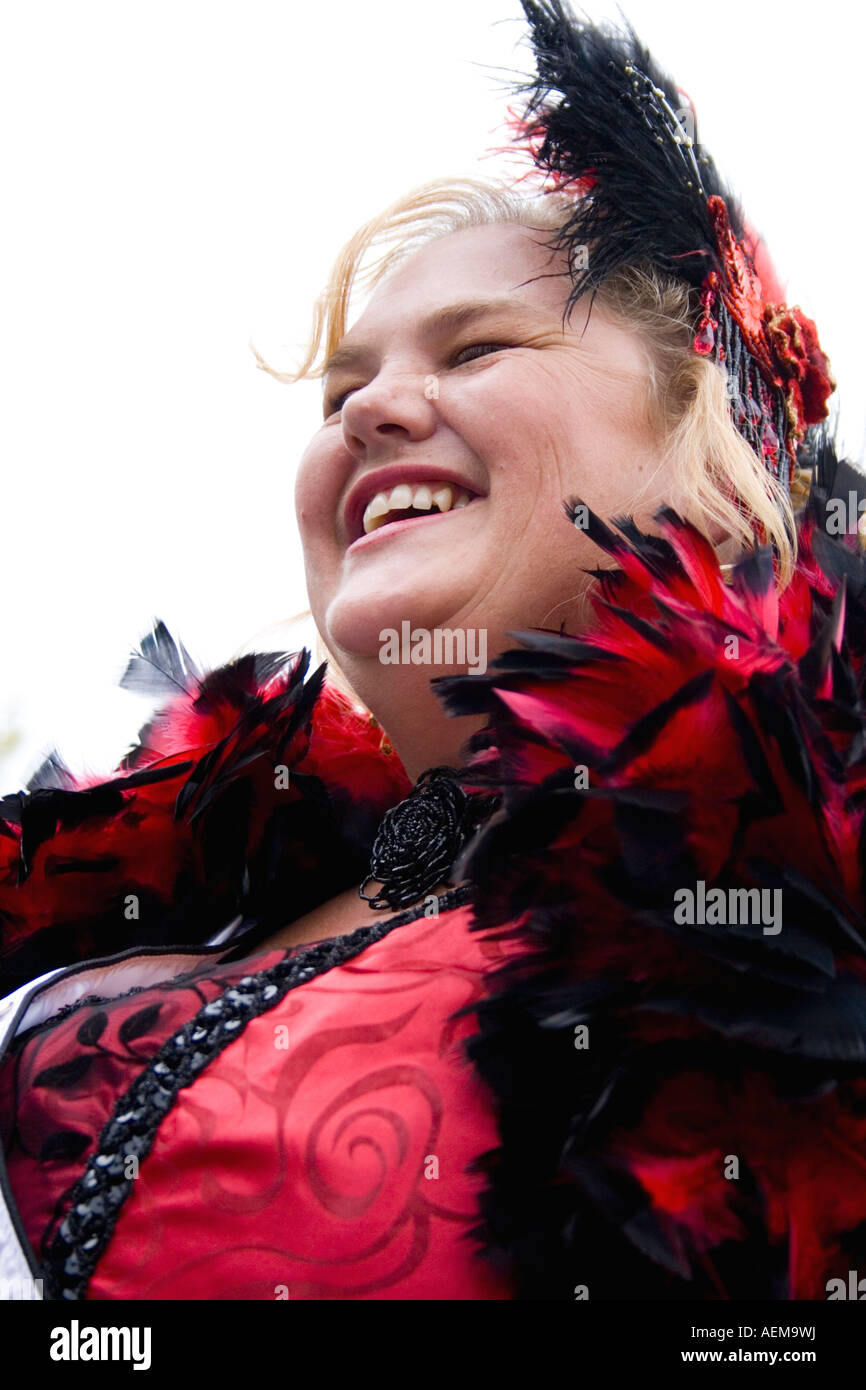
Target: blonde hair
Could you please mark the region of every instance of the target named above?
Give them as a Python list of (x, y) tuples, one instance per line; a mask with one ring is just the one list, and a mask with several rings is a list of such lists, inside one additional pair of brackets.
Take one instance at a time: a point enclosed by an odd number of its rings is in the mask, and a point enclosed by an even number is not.
[[(660, 467), (667, 469), (680, 495), (688, 498), (690, 518), (702, 529), (715, 522), (739, 549), (751, 548), (758, 538), (773, 545), (777, 556), (777, 580), (781, 589), (790, 581), (796, 558), (795, 508), (806, 499), (808, 473), (797, 474), (790, 498), (736, 429), (730, 414), (723, 370), (694, 351), (692, 344), (699, 303), (697, 290), (645, 263), (615, 271), (595, 293), (602, 311), (636, 333), (646, 347), (649, 371), (649, 413), (666, 443)], [(327, 283), (314, 306), (313, 322), (302, 363), (293, 373), (274, 370), (251, 344), (259, 367), (284, 383), (322, 375), (324, 363), (346, 332), (352, 293), (364, 283), (372, 289), (397, 265), (432, 240), (473, 226), (515, 224), (529, 229), (559, 231), (573, 207), (572, 196), (557, 192), (528, 194), (492, 180), (469, 177), (431, 180), (402, 196), (356, 231), (337, 256)], [(380, 255), (363, 264), (372, 250), (381, 248)]]

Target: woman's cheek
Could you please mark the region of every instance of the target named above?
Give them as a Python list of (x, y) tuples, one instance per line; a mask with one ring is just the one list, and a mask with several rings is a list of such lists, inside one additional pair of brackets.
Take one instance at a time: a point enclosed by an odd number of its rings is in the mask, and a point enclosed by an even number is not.
[(480, 458), (494, 467), (508, 456), (523, 456), (545, 408), (533, 380), (537, 375), (525, 358), (519, 359), (515, 350), (461, 381), (451, 381), (440, 387), (440, 416), (469, 446)]
[(327, 532), (334, 533), (336, 524), (336, 513), (341, 484), (341, 479), (332, 451), (315, 443), (309, 447), (301, 459), (296, 476), (294, 495), (296, 516), (302, 539)]

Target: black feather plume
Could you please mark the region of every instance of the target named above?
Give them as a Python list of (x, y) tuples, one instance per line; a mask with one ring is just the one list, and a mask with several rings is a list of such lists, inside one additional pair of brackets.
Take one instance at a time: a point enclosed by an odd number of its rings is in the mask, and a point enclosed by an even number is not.
[(661, 70), (628, 24), (624, 31), (581, 22), (562, 0), (522, 0), (536, 59), (537, 74), (516, 86), (515, 93), (526, 94), (524, 137), (532, 137), (536, 165), (559, 182), (592, 181), (552, 244), (567, 252), (573, 281), (568, 308), (583, 294), (599, 287), (616, 268), (648, 261), (697, 288), (717, 262), (714, 231), (706, 203), (711, 194), (724, 198), (734, 236), (743, 238), (742, 212), (717, 172), (711, 158), (693, 138), (694, 116), (673, 79)]

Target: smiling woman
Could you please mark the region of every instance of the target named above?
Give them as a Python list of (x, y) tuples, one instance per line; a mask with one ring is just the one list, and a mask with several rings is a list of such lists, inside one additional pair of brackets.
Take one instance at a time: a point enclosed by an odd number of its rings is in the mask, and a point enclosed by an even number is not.
[[(517, 289), (514, 296), (440, 307), (418, 331), (434, 340), (462, 334), (467, 344), (439, 362), (456, 367), (464, 354), (520, 346), (514, 339), (521, 316), (560, 330), (558, 338), (564, 342), (567, 319), (574, 306), (566, 304), (572, 284), (566, 260), (549, 256), (546, 269), (538, 269), (551, 232), (559, 234), (573, 208), (573, 198), (562, 193), (528, 195), (489, 180), (436, 180), (410, 192), (360, 229), (338, 255), (327, 287), (317, 302), (307, 354), (295, 373), (276, 371), (257, 353), (258, 365), (283, 383), (321, 374), (325, 379), (324, 417), (328, 422), (355, 387), (340, 377), (350, 368), (375, 362), (375, 349), (354, 347), (345, 332), (352, 291), (366, 281), (375, 287), (408, 257), (432, 241), (471, 228), (522, 230), (520, 249), (536, 279), (550, 277), (559, 282), (547, 294)], [(783, 579), (790, 574), (793, 529), (787, 495), (731, 428), (727, 387), (709, 360), (691, 350), (698, 295), (681, 279), (661, 275), (651, 261), (628, 263), (598, 286), (595, 301), (603, 314), (630, 330), (644, 348), (646, 365), (643, 396), (650, 420), (663, 431), (666, 467), (686, 496), (703, 508), (704, 516), (743, 543), (758, 529), (777, 546)], [(398, 242), (362, 271), (363, 257), (381, 241)], [(425, 397), (438, 396), (438, 375), (434, 371), (424, 377)], [(588, 305), (581, 324), (568, 324), (574, 348), (586, 324)], [(481, 333), (506, 336), (508, 343), (475, 341)], [(794, 498), (802, 500), (806, 481), (798, 477)], [(486, 232), (491, 259), (497, 249)], [(327, 355), (321, 364), (316, 361), (322, 347)], [(529, 323), (522, 323), (528, 346)]]
[[(311, 374), (319, 344), (339, 343), (318, 371), (326, 375), (325, 425), (335, 424), (337, 408), (360, 392), (363, 402), (381, 366), (374, 344), (352, 346), (376, 305), (394, 303), (415, 340), (403, 352), (416, 394), (432, 404), (420, 407), (445, 419), (459, 406), (461, 386), (487, 431), (491, 414), (503, 418), (503, 395), (513, 402), (515, 381), (536, 414), (580, 412), (583, 436), (593, 441), (596, 456), (582, 467), (591, 493), (605, 513), (614, 514), (621, 503), (641, 503), (647, 517), (653, 510), (652, 480), (642, 478), (643, 492), (629, 469), (644, 471), (632, 453), (617, 497), (598, 491), (613, 484), (608, 470), (593, 465), (610, 442), (591, 410), (605, 414), (606, 431), (622, 426), (623, 389), (636, 386), (636, 411), (653, 451), (653, 477), (664, 477), (663, 491), (718, 537), (742, 544), (758, 530), (776, 545), (782, 582), (791, 574), (793, 526), (788, 495), (732, 426), (723, 374), (692, 350), (697, 296), (682, 282), (660, 276), (651, 265), (628, 266), (602, 284), (596, 295), (591, 322), (586, 301), (565, 325), (566, 301), (571, 284), (566, 261), (545, 252), (543, 229), (561, 229), (571, 203), (566, 196), (529, 199), (480, 181), (431, 184), (410, 194), (360, 231), (337, 260), (331, 282), (319, 302), (310, 349), (297, 374), (272, 373), (283, 381)], [(380, 236), (394, 233), (400, 227), (403, 241), (376, 266), (375, 284), (392, 273), (353, 331), (344, 337), (345, 310), (361, 254)], [(433, 311), (428, 326), (418, 318), (424, 295), (435, 300), (442, 277), (455, 291), (487, 282), (503, 293), (483, 304), (455, 304)], [(545, 479), (544, 460), (523, 449), (524, 467), (531, 481)], [(501, 469), (517, 502), (519, 473), (503, 464)], [(582, 434), (566, 419), (564, 436), (574, 439), (577, 464)], [(360, 520), (355, 506), (348, 517), (357, 540)], [(398, 439), (377, 452), (407, 452)], [(416, 251), (410, 267), (393, 271), (408, 252)], [(610, 400), (616, 392), (619, 421), (611, 420)], [(399, 372), (400, 342), (388, 350)], [(470, 476), (452, 479), (472, 493)], [(578, 466), (570, 486), (585, 485)], [(368, 496), (370, 484), (349, 500)], [(385, 514), (379, 499), (373, 519)], [(366, 364), (366, 376), (358, 377), (359, 362)], [(303, 498), (304, 465), (298, 496)]]
[[(579, 542), (555, 521), (562, 497), (576, 490), (603, 516), (629, 511), (647, 525), (663, 499), (677, 506), (714, 540), (723, 559), (732, 557), (757, 534), (774, 545), (782, 586), (791, 576), (796, 544), (792, 503), (803, 504), (807, 474), (797, 469), (792, 490), (781, 486), (731, 422), (727, 381), (715, 363), (692, 350), (699, 292), (647, 262), (623, 266), (576, 306), (567, 304), (572, 283), (566, 255), (549, 247), (573, 210), (573, 198), (556, 192), (531, 196), (480, 179), (438, 180), (413, 191), (361, 228), (342, 250), (317, 306), (307, 354), (295, 373), (277, 372), (257, 353), (259, 366), (282, 382), (324, 376), (324, 427), (301, 459), (295, 499), (305, 540), (308, 590), (325, 652), (361, 699), (379, 712), (408, 768), (426, 765), (434, 742), (454, 760), (466, 731), (445, 722), (438, 703), (428, 713), (429, 745), (418, 766), (398, 735), (407, 687), (370, 698), (363, 657), (377, 683), (382, 630), (392, 630), (409, 611), (429, 630), (445, 619), (464, 623), (476, 572), (483, 576), (484, 625), (497, 651), (505, 649), (507, 628), (555, 626), (577, 632), (589, 622), (587, 568), (605, 560), (586, 532)], [(427, 533), (409, 518), (428, 520), (479, 499), (489, 503), (487, 520), (473, 508), (471, 531), (428, 533), (448, 548), (444, 576), (431, 585), (423, 548)], [(363, 430), (393, 378), (405, 388), (394, 421)], [(354, 287), (368, 279), (377, 291), (349, 333), (346, 312)], [(408, 596), (399, 538), (412, 547), (425, 598)], [(317, 515), (325, 534), (334, 520), (330, 595), (318, 560), (327, 541), (315, 532)], [(373, 546), (380, 563), (360, 570), (352, 561)], [(397, 241), (363, 272), (367, 252)], [(540, 444), (539, 417), (550, 425), (546, 448)], [(520, 401), (525, 402), (523, 431), (516, 429)], [(438, 304), (445, 283), (455, 302)], [(379, 346), (369, 333), (383, 319)]]
[[(2, 960), (10, 994), (0, 1065), (0, 1127), (8, 1179), (4, 1273), (39, 1277), (61, 1299), (822, 1299), (866, 1253), (866, 930), (862, 857), (866, 571), (854, 522), (838, 534), (836, 500), (858, 484), (823, 424), (833, 381), (813, 323), (783, 301), (769, 257), (688, 126), (686, 99), (631, 34), (580, 24), (556, 1), (524, 0), (538, 67), (513, 130), (542, 180), (535, 195), (477, 179), (435, 181), (405, 195), (350, 239), (318, 304), (305, 361), (282, 381), (325, 375), (324, 417), (300, 459), (295, 495), (311, 611), (353, 698), (302, 653), (255, 653), (205, 675), (159, 625), (124, 678), (164, 702), (112, 779), (83, 785), (55, 761), (0, 808)], [(370, 296), (351, 322), (350, 295), (368, 277)]]

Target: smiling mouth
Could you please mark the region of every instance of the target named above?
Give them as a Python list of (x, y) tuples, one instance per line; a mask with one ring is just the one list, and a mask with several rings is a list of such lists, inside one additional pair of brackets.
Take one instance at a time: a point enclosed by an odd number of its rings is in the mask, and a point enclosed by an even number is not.
[(413, 487), (408, 483), (399, 484), (388, 492), (381, 491), (372, 498), (365, 509), (362, 520), (364, 535), (399, 521), (428, 516), (432, 513), (442, 514), (465, 507), (473, 500), (468, 490), (455, 488), (447, 483), (432, 482)]
[[(448, 487), (436, 491), (446, 491), (454, 495), (450, 505), (442, 506), (435, 503), (429, 506), (416, 506), (412, 505), (394, 506), (390, 498), (386, 511), (379, 516), (369, 516), (369, 505), (364, 518), (364, 532), (350, 544), (349, 549), (353, 550), (376, 542), (383, 535), (397, 534), (410, 529), (416, 529), (434, 520), (439, 521), (453, 512), (460, 512), (482, 500), (481, 496), (470, 494), (467, 490)], [(397, 502), (405, 501), (401, 491), (395, 488)], [(370, 505), (374, 505), (382, 495), (378, 494)], [(439, 497), (440, 502), (445, 502), (449, 499)], [(417, 488), (413, 500), (417, 501)], [(422, 503), (426, 500), (422, 495)]]

